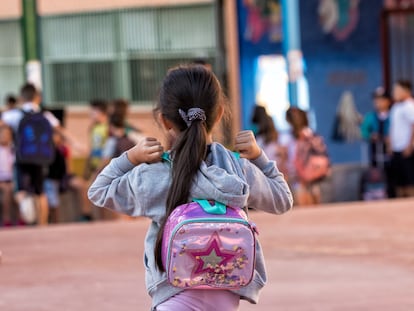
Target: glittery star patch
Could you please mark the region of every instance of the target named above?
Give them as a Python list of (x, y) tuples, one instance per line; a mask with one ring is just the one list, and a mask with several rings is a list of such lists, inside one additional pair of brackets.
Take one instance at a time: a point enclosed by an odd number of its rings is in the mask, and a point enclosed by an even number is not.
[(236, 256), (237, 252), (235, 252), (223, 249), (217, 231), (211, 237), (206, 247), (207, 248), (194, 250), (188, 249), (187, 251), (193, 258), (197, 265), (193, 272), (194, 275), (201, 274), (205, 272), (209, 272), (214, 270), (218, 266), (225, 265)]

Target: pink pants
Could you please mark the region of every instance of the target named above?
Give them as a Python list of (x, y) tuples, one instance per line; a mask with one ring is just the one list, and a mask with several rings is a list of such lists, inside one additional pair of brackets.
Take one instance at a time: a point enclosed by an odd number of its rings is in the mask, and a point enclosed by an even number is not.
[(170, 298), (156, 307), (156, 311), (214, 311), (218, 310), (235, 311), (239, 310), (239, 305), (240, 297), (232, 292), (224, 290), (185, 290), (179, 294)]

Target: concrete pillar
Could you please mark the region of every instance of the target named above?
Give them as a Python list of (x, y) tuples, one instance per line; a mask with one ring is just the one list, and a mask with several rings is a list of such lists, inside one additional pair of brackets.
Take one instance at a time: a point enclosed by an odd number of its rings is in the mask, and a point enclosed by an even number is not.
[(42, 88), (42, 77), (41, 72), (40, 51), (39, 28), (38, 23), (37, 4), (37, 0), (22, 0), (21, 4), (22, 6), (22, 16), (21, 20), (22, 30), (23, 46), (24, 50), (25, 70), (25, 76), (27, 81), (33, 83), (40, 91)]
[(301, 47), (300, 21), (299, 4), (299, 0), (281, 0), (282, 5), (283, 35), (283, 51), (287, 61), (288, 66), (289, 84), (289, 101), (291, 106), (298, 106), (299, 99), (298, 92), (297, 81), (303, 74), (303, 65)]

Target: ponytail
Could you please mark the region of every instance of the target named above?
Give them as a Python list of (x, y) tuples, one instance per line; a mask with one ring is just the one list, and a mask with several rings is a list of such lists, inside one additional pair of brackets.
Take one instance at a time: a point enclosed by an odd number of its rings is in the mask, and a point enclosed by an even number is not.
[(207, 134), (205, 122), (196, 121), (192, 123), (181, 135), (173, 148), (171, 153), (173, 161), (172, 170), (172, 180), (167, 197), (166, 204), (166, 216), (162, 222), (158, 233), (154, 252), (156, 263), (160, 271), (165, 271), (161, 257), (162, 245), (162, 241), (166, 220), (175, 208), (177, 206), (188, 202), (192, 184), (202, 162), (206, 156), (207, 146), (206, 142)]

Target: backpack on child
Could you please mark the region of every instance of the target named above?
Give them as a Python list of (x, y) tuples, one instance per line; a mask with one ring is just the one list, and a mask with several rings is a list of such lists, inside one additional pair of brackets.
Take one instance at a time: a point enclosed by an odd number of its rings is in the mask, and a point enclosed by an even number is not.
[(43, 112), (26, 112), (22, 111), (24, 115), (19, 124), (16, 135), (16, 157), (18, 163), (27, 164), (33, 164), (47, 166), (53, 162), (55, 153), (55, 148), (53, 142), (53, 129), (50, 123), (43, 114)]
[(174, 286), (189, 289), (238, 289), (249, 284), (253, 278), (255, 266), (256, 229), (254, 225), (248, 221), (247, 215), (242, 208), (226, 206), (218, 202), (203, 200), (196, 200), (176, 207), (167, 220), (164, 230), (162, 245), (162, 259), (167, 275), (168, 281)]
[(330, 162), (327, 151), (326, 145), (322, 136), (312, 133), (303, 139), (298, 141), (296, 153), (295, 166), (299, 178), (302, 182), (309, 183), (320, 181), (325, 178), (330, 173)]

